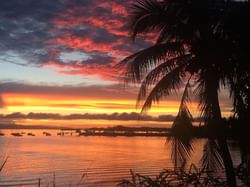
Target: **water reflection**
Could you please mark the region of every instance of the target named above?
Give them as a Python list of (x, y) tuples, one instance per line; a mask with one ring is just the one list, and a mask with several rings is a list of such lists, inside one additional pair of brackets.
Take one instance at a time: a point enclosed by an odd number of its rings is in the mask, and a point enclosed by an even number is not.
[[(68, 136), (62, 137), (56, 135), (58, 131), (54, 130), (50, 130), (51, 136), (44, 136), (41, 130), (29, 130), (25, 133), (32, 133), (37, 136), (33, 136), (13, 137), (8, 134), (18, 131), (3, 131), (6, 135), (0, 138), (0, 142), (1, 156), (9, 155), (9, 159), (4, 169), (0, 175), (0, 180), (12, 180), (32, 178), (42, 178), (42, 184), (46, 186), (49, 182), (53, 181), (53, 176), (54, 172), (56, 183), (60, 186), (69, 186), (69, 184), (75, 184), (84, 176), (84, 180), (85, 186), (114, 186), (122, 179), (129, 177), (129, 170), (132, 169), (140, 174), (153, 175), (157, 175), (164, 168), (173, 168), (174, 166), (171, 157), (171, 143), (163, 137), (75, 137)], [(189, 161), (186, 164), (194, 163), (195, 165), (199, 165), (203, 154), (203, 148), (207, 141), (204, 139), (193, 139), (193, 151)], [(235, 142), (231, 150), (235, 163), (240, 163), (240, 151)]]

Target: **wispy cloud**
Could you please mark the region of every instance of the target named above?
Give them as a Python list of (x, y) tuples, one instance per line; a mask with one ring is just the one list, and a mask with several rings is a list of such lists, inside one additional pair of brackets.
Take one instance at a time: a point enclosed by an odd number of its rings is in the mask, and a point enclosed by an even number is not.
[(43, 96), (54, 96), (66, 98), (86, 98), (107, 99), (120, 99), (124, 100), (128, 99), (132, 99), (134, 100), (136, 98), (137, 90), (136, 88), (126, 89), (122, 89), (122, 86), (119, 84), (115, 84), (102, 86), (98, 85), (87, 85), (83, 84), (73, 85), (42, 85), (44, 84), (39, 85), (35, 85), (27, 83), (13, 82), (0, 82), (0, 92), (2, 95), (11, 94), (30, 95), (34, 96), (38, 95)]
[(0, 96), (0, 109), (5, 107), (5, 102), (3, 100), (2, 96)]

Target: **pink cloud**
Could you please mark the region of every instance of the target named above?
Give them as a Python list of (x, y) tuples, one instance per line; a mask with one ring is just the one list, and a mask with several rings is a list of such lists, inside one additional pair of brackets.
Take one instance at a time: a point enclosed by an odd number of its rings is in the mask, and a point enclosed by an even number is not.
[[(56, 36), (49, 40), (48, 41), (49, 60), (43, 66), (52, 66), (57, 68), (57, 72), (64, 75), (92, 75), (100, 77), (100, 78), (114, 81), (118, 75), (117, 70), (113, 68), (115, 64), (125, 57), (131, 55), (135, 50), (131, 46), (130, 39), (128, 35), (128, 31), (125, 29), (126, 19), (128, 15), (127, 10), (124, 4), (119, 4), (114, 1), (106, 1), (100, 0), (95, 3), (95, 6), (76, 6), (73, 4), (56, 15), (50, 22), (55, 26), (49, 31)], [(60, 53), (63, 52), (62, 49), (73, 51), (82, 51), (89, 54), (92, 58), (91, 60), (75, 61), (71, 61), (67, 63), (60, 61)]]
[(128, 14), (127, 9), (125, 7), (121, 5), (116, 3), (117, 2), (104, 1), (106, 2), (99, 2), (98, 1), (97, 6), (107, 8), (111, 8), (113, 14), (119, 14), (125, 16), (129, 15)]

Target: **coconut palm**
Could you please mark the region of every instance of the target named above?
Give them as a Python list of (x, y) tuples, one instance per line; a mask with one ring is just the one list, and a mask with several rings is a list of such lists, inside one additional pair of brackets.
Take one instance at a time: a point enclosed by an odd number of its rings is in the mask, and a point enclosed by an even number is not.
[[(218, 0), (210, 0), (204, 1), (194, 0), (190, 1), (176, 0), (165, 0), (161, 1), (153, 0), (137, 0), (130, 8), (130, 19), (129, 28), (134, 41), (139, 34), (153, 33), (157, 36), (156, 41), (151, 47), (142, 50), (124, 59), (121, 63), (126, 66), (126, 70), (125, 74), (128, 81), (141, 84), (137, 101), (138, 106), (142, 103), (142, 113), (148, 111), (154, 102), (159, 102), (159, 100), (180, 90), (182, 87), (189, 87), (191, 83), (195, 90), (195, 94), (199, 101), (199, 106), (201, 113), (201, 119), (204, 119), (205, 124), (209, 126), (210, 132), (219, 132), (215, 136), (218, 142), (219, 150), (222, 155), (228, 181), (230, 186), (236, 186), (232, 162), (221, 123), (221, 113), (218, 96), (219, 92), (222, 87), (226, 87), (237, 104), (242, 98), (236, 88), (242, 76), (238, 72), (240, 64), (239, 61), (241, 56), (237, 49), (239, 40), (235, 39), (235, 31), (230, 27), (228, 27), (228, 18), (238, 11), (242, 2), (238, 2)], [(180, 123), (182, 118), (190, 119), (191, 115), (185, 102), (187, 93), (186, 88), (184, 90), (179, 112), (175, 121), (174, 126), (188, 126), (189, 123)]]

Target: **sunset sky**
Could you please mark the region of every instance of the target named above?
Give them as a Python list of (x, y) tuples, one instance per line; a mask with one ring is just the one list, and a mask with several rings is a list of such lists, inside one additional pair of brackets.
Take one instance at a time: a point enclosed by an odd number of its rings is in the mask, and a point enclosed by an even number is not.
[[(0, 1), (0, 94), (1, 120), (25, 120), (28, 125), (27, 119), (61, 119), (50, 114), (58, 114), (62, 116), (68, 116), (75, 114), (86, 115), (76, 118), (87, 119), (122, 120), (135, 119), (134, 112), (141, 112), (135, 106), (138, 87), (131, 85), (124, 88), (120, 72), (113, 66), (125, 57), (152, 44), (152, 39), (142, 37), (132, 42), (127, 29), (128, 15), (127, 10), (129, 6), (129, 1), (125, 0), (45, 0), (39, 1), (27, 0), (23, 1), (17, 0)], [(151, 121), (164, 121), (165, 117), (175, 116), (178, 110), (180, 95), (174, 95), (161, 102), (159, 106), (155, 105), (148, 115), (154, 118), (146, 118)], [(230, 111), (230, 103), (227, 96), (223, 91), (221, 104), (224, 114), (228, 115)], [(42, 116), (30, 117), (30, 112), (47, 114)], [(196, 107), (191, 107), (191, 111), (196, 112)]]

